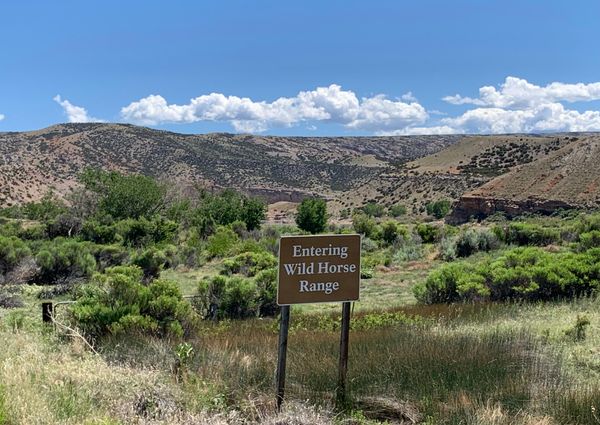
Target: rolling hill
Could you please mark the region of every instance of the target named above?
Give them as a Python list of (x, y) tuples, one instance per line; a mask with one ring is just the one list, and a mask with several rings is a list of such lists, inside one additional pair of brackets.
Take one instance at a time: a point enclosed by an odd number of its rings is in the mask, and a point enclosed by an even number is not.
[(594, 164), (600, 156), (600, 136), (596, 134), (559, 134), (537, 135), (348, 137), (284, 137), (218, 133), (198, 135), (180, 134), (124, 124), (89, 123), (85, 124), (60, 124), (37, 131), (0, 133), (0, 208), (37, 200), (50, 190), (63, 197), (77, 185), (77, 176), (86, 166), (149, 175), (182, 189), (197, 185), (213, 189), (230, 187), (263, 197), (280, 209), (273, 214), (290, 212), (290, 205), (308, 196), (321, 196), (327, 199), (333, 214), (374, 201), (384, 205), (403, 204), (414, 214), (424, 213), (426, 202), (443, 198), (457, 201), (451, 220), (461, 222), (472, 216), (482, 217), (498, 211), (515, 214), (525, 211), (545, 212), (557, 207), (596, 207), (600, 201), (600, 174)]
[(232, 187), (248, 192), (262, 195), (271, 201), (296, 201), (308, 195), (320, 195), (332, 200), (347, 198), (347, 194), (403, 163), (443, 149), (458, 140), (458, 136), (380, 137), (278, 137), (224, 134), (187, 135), (122, 124), (61, 124), (37, 131), (16, 133), (0, 133), (0, 207), (38, 200), (50, 189), (63, 196), (77, 184), (77, 176), (86, 167), (96, 167), (128, 173), (140, 173), (153, 176), (179, 186), (199, 184), (209, 187)]

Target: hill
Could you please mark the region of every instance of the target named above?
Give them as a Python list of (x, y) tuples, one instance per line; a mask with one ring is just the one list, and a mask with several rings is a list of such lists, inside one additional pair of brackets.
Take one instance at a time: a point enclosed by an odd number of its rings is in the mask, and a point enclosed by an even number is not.
[(124, 124), (61, 124), (37, 131), (0, 133), (0, 208), (37, 200), (50, 190), (63, 197), (77, 185), (77, 175), (88, 166), (129, 173), (141, 173), (155, 177), (183, 190), (196, 185), (212, 188), (232, 187), (251, 194), (262, 196), (276, 206), (269, 216), (284, 218), (297, 202), (307, 196), (321, 196), (327, 198), (333, 214), (373, 201), (386, 205), (403, 204), (414, 214), (423, 213), (427, 202), (443, 198), (457, 200), (455, 220), (460, 221), (472, 216), (484, 216), (499, 210), (515, 214), (522, 211), (544, 211), (557, 206), (596, 206), (598, 199), (597, 181), (594, 157), (598, 158), (597, 146), (600, 138), (597, 134), (560, 134), (538, 135), (346, 137), (287, 137), (218, 133), (197, 135), (181, 134)]
[(61, 124), (37, 131), (16, 133), (0, 133), (0, 206), (7, 206), (40, 199), (50, 188), (62, 196), (76, 185), (77, 175), (86, 167), (90, 166), (130, 173), (144, 173), (180, 186), (199, 184), (210, 187), (232, 187), (265, 196), (270, 201), (297, 201), (307, 195), (317, 194), (332, 199), (342, 199), (359, 187), (404, 163), (424, 155), (440, 151), (458, 140), (459, 136), (377, 137), (279, 137), (223, 134), (187, 135), (122, 124), (95, 124)]
[(600, 171), (597, 166), (597, 162), (600, 157), (600, 136), (596, 134), (578, 135), (563, 136), (560, 140), (556, 139), (551, 146), (555, 148), (533, 161), (519, 165), (473, 190), (463, 194), (455, 206), (451, 221), (461, 222), (472, 216), (483, 217), (500, 211), (511, 217), (525, 212), (550, 213), (559, 208), (598, 208), (600, 204)]

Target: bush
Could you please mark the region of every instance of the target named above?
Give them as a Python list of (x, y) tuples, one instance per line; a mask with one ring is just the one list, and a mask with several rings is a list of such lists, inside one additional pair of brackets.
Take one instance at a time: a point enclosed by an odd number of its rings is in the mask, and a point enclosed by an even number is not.
[(276, 302), (277, 288), (277, 267), (265, 269), (257, 273), (254, 279), (258, 290), (257, 303), (258, 314), (261, 316), (273, 316), (277, 314), (279, 310), (279, 307)]
[(61, 201), (56, 198), (52, 192), (47, 192), (39, 202), (31, 202), (24, 204), (21, 208), (23, 216), (31, 220), (34, 220), (46, 223), (51, 221), (67, 211), (66, 205)]
[(569, 252), (552, 254), (535, 247), (512, 249), (496, 260), (485, 262), (477, 267), (467, 263), (453, 263), (443, 266), (429, 275), (425, 283), (419, 284), (414, 289), (416, 298), (421, 302), (430, 303), (481, 300), (486, 299), (493, 301), (516, 300), (547, 300), (577, 297), (595, 292), (600, 284), (600, 249), (594, 249), (578, 254)]
[(245, 252), (229, 259), (224, 260), (221, 272), (221, 274), (227, 275), (236, 274), (243, 274), (249, 277), (255, 276), (259, 272), (265, 269), (274, 268), (277, 264), (277, 260), (273, 254), (264, 251), (262, 252)]
[(304, 199), (298, 207), (296, 218), (296, 225), (302, 230), (314, 234), (320, 233), (324, 231), (326, 227), (328, 218), (326, 202), (322, 199), (314, 198)]
[(157, 243), (172, 241), (175, 237), (179, 227), (177, 223), (163, 218), (158, 215), (150, 219), (143, 217), (139, 219), (129, 219), (123, 220), (115, 224), (118, 233), (121, 237), (124, 244), (134, 247), (142, 247)]
[(167, 263), (167, 258), (164, 252), (153, 247), (136, 253), (130, 262), (141, 269), (143, 273), (143, 282), (148, 282), (159, 277), (161, 272)]
[(430, 224), (424, 223), (419, 223), (416, 228), (417, 234), (420, 236), (423, 243), (434, 243), (438, 241), (441, 237), (442, 233), (442, 229), (438, 226)]
[(580, 234), (579, 238), (580, 250), (587, 250), (591, 248), (600, 247), (600, 231), (596, 230), (592, 230), (592, 231)]
[(385, 208), (381, 205), (378, 204), (374, 202), (370, 202), (358, 209), (370, 217), (379, 217), (383, 216), (385, 212)]
[(219, 227), (216, 232), (208, 238), (206, 248), (210, 257), (223, 257), (230, 253), (239, 241), (238, 236), (230, 229), (226, 227)]
[(399, 217), (405, 215), (406, 215), (407, 211), (406, 207), (403, 205), (399, 205), (399, 204), (393, 206), (389, 208), (389, 215), (393, 217)]
[(365, 214), (360, 213), (358, 214), (354, 214), (352, 220), (352, 225), (355, 231), (363, 235), (367, 238), (372, 238), (376, 235), (377, 229), (377, 225), (375, 221), (370, 217)]
[(82, 288), (79, 298), (72, 308), (72, 317), (78, 326), (85, 334), (95, 338), (110, 334), (118, 334), (138, 332), (161, 336), (184, 336), (184, 330), (193, 324), (195, 317), (190, 304), (183, 299), (176, 282), (164, 280), (157, 280), (146, 286), (142, 284), (143, 270), (133, 266), (121, 266), (107, 269), (105, 273), (96, 275), (92, 283)]
[(25, 243), (16, 237), (6, 237), (0, 236), (0, 283), (2, 283), (4, 277), (18, 266), (17, 265), (27, 257), (31, 255), (31, 252)]
[(91, 247), (89, 243), (76, 241), (69, 239), (61, 238), (57, 238), (51, 241), (45, 242), (40, 246), (35, 258), (39, 268), (39, 272), (34, 278), (36, 282), (41, 284), (70, 283), (74, 280), (88, 277), (92, 275), (96, 269), (96, 261), (91, 251)]
[(400, 238), (405, 239), (408, 235), (407, 229), (399, 226), (396, 222), (392, 221), (386, 221), (382, 226), (382, 237), (383, 241), (389, 245), (393, 244)]
[(79, 234), (81, 230), (82, 226), (82, 222), (80, 218), (76, 217), (70, 213), (64, 213), (59, 215), (48, 223), (46, 227), (46, 231), (48, 238), (52, 238), (61, 236), (66, 237), (73, 237)]
[(393, 254), (393, 261), (397, 263), (408, 261), (414, 261), (419, 259), (423, 257), (423, 249), (421, 240), (416, 234), (411, 237), (402, 238), (395, 246), (395, 251)]
[(115, 226), (103, 223), (97, 220), (91, 219), (83, 223), (82, 228), (79, 236), (84, 240), (90, 241), (99, 244), (111, 244), (117, 242), (117, 230)]
[(515, 244), (521, 246), (529, 245), (540, 246), (544, 246), (555, 243), (560, 242), (560, 234), (559, 230), (552, 228), (546, 228), (539, 225), (520, 222), (515, 223), (511, 223), (503, 228), (498, 228), (494, 231), (508, 244)]
[(452, 261), (457, 258), (457, 254), (456, 237), (444, 237), (440, 242), (440, 258), (445, 261)]
[(441, 200), (437, 201), (426, 203), (426, 208), (427, 214), (433, 216), (438, 219), (445, 217), (450, 211), (451, 207), (451, 202), (448, 200)]
[(210, 311), (211, 305), (215, 305), (217, 309), (217, 316), (220, 318), (233, 318), (238, 319), (256, 316), (259, 312), (259, 297), (266, 294), (259, 292), (257, 284), (255, 280), (238, 276), (228, 278), (224, 276), (217, 276), (210, 278), (206, 278), (200, 282), (198, 289), (198, 295), (200, 299), (200, 304), (206, 311)]
[(476, 229), (470, 228), (459, 235), (455, 242), (456, 246), (456, 255), (459, 257), (467, 257), (479, 251), (490, 251), (499, 247), (499, 243), (495, 234), (487, 229)]
[(465, 274), (464, 263), (451, 263), (431, 272), (424, 283), (416, 284), (413, 290), (414, 294), (418, 301), (426, 304), (445, 303), (452, 303), (460, 300), (458, 292), (459, 282)]
[(121, 245), (99, 245), (91, 245), (91, 252), (95, 259), (99, 271), (103, 271), (107, 268), (125, 264), (129, 258), (129, 251)]

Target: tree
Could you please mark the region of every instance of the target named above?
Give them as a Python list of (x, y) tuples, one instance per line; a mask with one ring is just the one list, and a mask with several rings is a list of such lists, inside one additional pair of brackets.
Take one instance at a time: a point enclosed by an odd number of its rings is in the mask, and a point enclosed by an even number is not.
[(440, 200), (438, 201), (431, 202), (426, 205), (426, 209), (428, 214), (433, 216), (438, 219), (445, 217), (449, 213), (451, 208), (451, 204), (449, 200)]
[(319, 233), (324, 231), (327, 224), (328, 219), (326, 202), (322, 199), (314, 198), (307, 198), (302, 201), (298, 208), (296, 219), (296, 223), (300, 229), (314, 234)]
[(241, 220), (246, 223), (246, 227), (249, 231), (260, 228), (261, 223), (266, 217), (266, 204), (261, 200), (257, 198), (246, 198), (243, 204), (243, 208), (240, 215)]
[(165, 204), (165, 199), (166, 188), (151, 177), (136, 174), (130, 175), (124, 175), (117, 172), (110, 172), (94, 169), (86, 169), (79, 179), (89, 191), (95, 192), (99, 196), (98, 207), (101, 214), (108, 215), (116, 219), (139, 218), (143, 216), (149, 217), (158, 212)]

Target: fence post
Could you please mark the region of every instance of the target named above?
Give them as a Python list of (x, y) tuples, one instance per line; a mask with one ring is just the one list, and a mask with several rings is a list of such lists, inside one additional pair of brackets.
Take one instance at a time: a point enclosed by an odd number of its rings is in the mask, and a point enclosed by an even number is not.
[(52, 302), (44, 302), (41, 304), (42, 310), (42, 319), (43, 323), (51, 323), (53, 320), (54, 311)]

